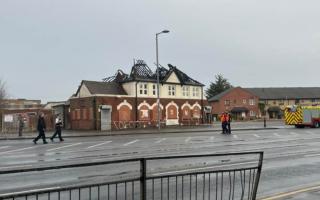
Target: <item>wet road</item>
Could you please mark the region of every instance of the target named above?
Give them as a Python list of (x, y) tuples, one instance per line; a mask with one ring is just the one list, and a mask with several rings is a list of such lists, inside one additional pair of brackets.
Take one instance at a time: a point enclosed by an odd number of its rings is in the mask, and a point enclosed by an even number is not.
[[(246, 151), (265, 151), (265, 156), (262, 174), (260, 182), (258, 196), (261, 197), (314, 185), (320, 183), (320, 129), (293, 129), (288, 129), (244, 131), (238, 131), (230, 135), (223, 135), (216, 133), (203, 132), (147, 135), (134, 135), (118, 136), (69, 138), (63, 143), (56, 142), (44, 145), (40, 140), (36, 146), (29, 140), (20, 140), (0, 141), (0, 170), (31, 168), (36, 167), (88, 162), (94, 162), (113, 159), (122, 159), (146, 156), (215, 153), (239, 152)], [(37, 173), (0, 175), (0, 194), (16, 191), (27, 190), (73, 184), (81, 180), (87, 182), (97, 178), (93, 172), (112, 174), (120, 174), (126, 168), (134, 168), (138, 167), (133, 165), (122, 168), (117, 165), (107, 169), (93, 168), (71, 170), (50, 171), (44, 174)]]

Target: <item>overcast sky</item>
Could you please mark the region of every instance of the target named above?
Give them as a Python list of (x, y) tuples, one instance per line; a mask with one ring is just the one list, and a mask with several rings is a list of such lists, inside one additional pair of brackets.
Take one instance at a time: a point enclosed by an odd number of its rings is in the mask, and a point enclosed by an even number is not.
[(256, 87), (320, 86), (320, 23), (319, 0), (200, 0), (52, 0), (0, 0), (0, 78), (6, 81), (9, 94), (13, 98), (41, 99), (43, 103), (47, 101), (66, 100), (74, 93), (82, 80), (100, 80), (115, 73), (118, 68), (129, 74), (134, 59), (144, 59), (151, 69), (155, 69), (155, 33), (167, 28), (171, 33), (161, 35), (159, 39), (159, 60), (161, 65), (173, 64), (197, 80), (207, 85), (214, 80), (214, 75), (221, 74), (235, 86)]

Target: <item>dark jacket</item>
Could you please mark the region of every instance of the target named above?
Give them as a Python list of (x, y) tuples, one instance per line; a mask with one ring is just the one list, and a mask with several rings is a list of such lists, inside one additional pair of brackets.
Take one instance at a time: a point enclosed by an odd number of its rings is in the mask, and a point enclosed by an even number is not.
[(38, 122), (37, 130), (40, 131), (44, 131), (46, 128), (45, 119), (43, 117), (39, 117)]

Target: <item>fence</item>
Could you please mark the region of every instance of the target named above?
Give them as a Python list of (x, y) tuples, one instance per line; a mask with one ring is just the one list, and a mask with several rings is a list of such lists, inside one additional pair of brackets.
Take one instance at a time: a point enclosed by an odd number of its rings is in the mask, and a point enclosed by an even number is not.
[[(230, 200), (239, 199), (255, 200), (256, 198), (263, 158), (263, 152), (248, 152), (244, 153), (219, 154), (199, 155), (189, 155), (164, 157), (142, 158), (112, 161), (78, 164), (73, 164), (61, 166), (32, 168), (32, 169), (0, 171), (0, 175), (11, 175), (16, 174), (24, 180), (23, 175), (30, 173), (57, 170), (59, 171), (72, 170), (67, 173), (78, 173), (78, 169), (86, 170), (87, 177), (95, 177), (93, 183), (88, 183), (89, 180), (85, 180), (86, 184), (71, 184), (71, 186), (51, 186), (51, 188), (32, 190), (28, 192), (10, 192), (0, 194), (0, 200), (16, 200), (20, 199), (29, 200), (74, 200), (87, 199), (128, 200), (202, 200), (222, 200), (226, 199)], [(96, 175), (89, 172), (90, 167), (94, 167), (93, 171)], [(104, 171), (105, 177), (96, 176)], [(54, 172), (55, 176), (59, 176), (59, 172)], [(107, 166), (107, 169), (101, 169)], [(126, 170), (125, 174), (122, 170)]]
[[(113, 125), (116, 130), (128, 129), (141, 128), (153, 128), (158, 126), (158, 121), (150, 120), (152, 121), (113, 121)], [(163, 119), (160, 123), (161, 127), (165, 127), (166, 125), (166, 121), (164, 120)]]
[(47, 130), (52, 130), (53, 128), (53, 114), (51, 110), (31, 109), (28, 110), (3, 110), (1, 114), (1, 129), (0, 131), (6, 133), (18, 133), (19, 125), (19, 119), (20, 117), (23, 121), (23, 128), (22, 132), (33, 132), (37, 130), (37, 126), (38, 114), (40, 111), (44, 113), (45, 113), (45, 117), (47, 128)]

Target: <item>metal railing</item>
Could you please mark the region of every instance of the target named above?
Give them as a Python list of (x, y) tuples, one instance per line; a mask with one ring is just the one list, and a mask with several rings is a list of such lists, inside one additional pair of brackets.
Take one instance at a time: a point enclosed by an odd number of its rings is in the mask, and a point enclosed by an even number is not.
[[(97, 178), (86, 183), (78, 183), (61, 186), (56, 186), (52, 185), (48, 188), (17, 192), (6, 193), (0, 194), (0, 200), (34, 200), (78, 200), (83, 199), (98, 200), (102, 199), (111, 200), (197, 200), (208, 200), (241, 199), (255, 200), (256, 198), (263, 160), (263, 152), (247, 152), (243, 153), (215, 154), (174, 156), (164, 157), (140, 158), (131, 159), (67, 165), (14, 170), (0, 171), (0, 175), (11, 175), (15, 174), (22, 176), (27, 173), (55, 171), (71, 170), (77, 174), (76, 170), (85, 168), (89, 174), (88, 170), (94, 166), (94, 172), (103, 172), (107, 175), (101, 179)], [(118, 172), (118, 175), (114, 176), (113, 168)], [(121, 167), (125, 169), (126, 173), (122, 171)]]

